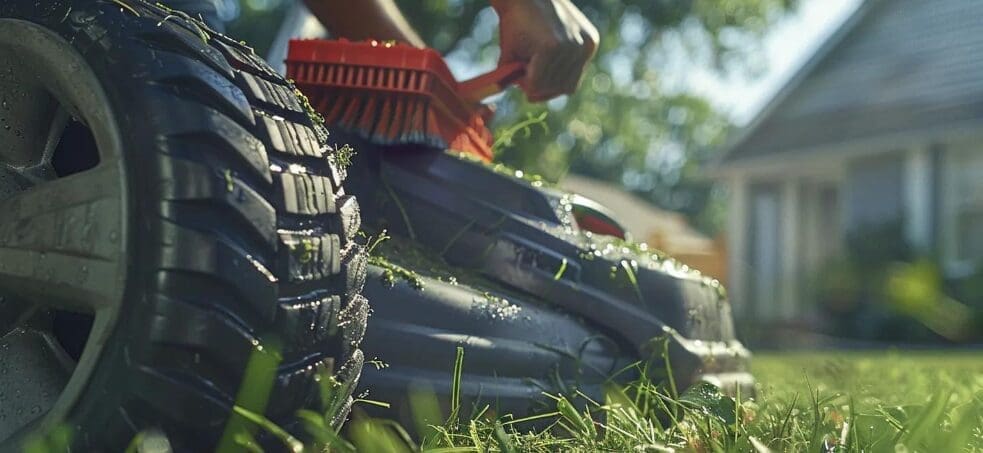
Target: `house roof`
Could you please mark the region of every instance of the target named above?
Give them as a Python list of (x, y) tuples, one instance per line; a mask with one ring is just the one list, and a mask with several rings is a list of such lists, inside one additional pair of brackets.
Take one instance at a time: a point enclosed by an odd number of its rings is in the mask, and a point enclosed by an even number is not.
[(955, 124), (983, 123), (983, 0), (866, 0), (855, 12), (729, 147), (721, 161), (722, 166), (756, 157), (779, 157), (783, 153), (837, 146), (850, 142), (919, 131), (931, 131)]

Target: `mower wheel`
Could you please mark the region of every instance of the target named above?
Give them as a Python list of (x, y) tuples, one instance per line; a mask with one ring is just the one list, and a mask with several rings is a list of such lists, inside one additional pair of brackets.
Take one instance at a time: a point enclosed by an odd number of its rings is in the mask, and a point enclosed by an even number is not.
[[(32, 433), (69, 430), (72, 451), (123, 451), (139, 432), (163, 432), (174, 451), (209, 451), (238, 425), (264, 443), (256, 426), (231, 415), (234, 405), (258, 413), (289, 430), (294, 428), (298, 409), (325, 411), (329, 422), (340, 423), (345, 419), (363, 360), (359, 347), (369, 309), (360, 293), (365, 278), (366, 254), (354, 238), (360, 226), (359, 204), (340, 187), (346, 172), (335, 163), (336, 152), (326, 145), (327, 134), (290, 83), (266, 66), (249, 48), (215, 32), (185, 14), (139, 0), (0, 2), (0, 451), (16, 451)], [(325, 377), (341, 386), (329, 399), (320, 394)]]

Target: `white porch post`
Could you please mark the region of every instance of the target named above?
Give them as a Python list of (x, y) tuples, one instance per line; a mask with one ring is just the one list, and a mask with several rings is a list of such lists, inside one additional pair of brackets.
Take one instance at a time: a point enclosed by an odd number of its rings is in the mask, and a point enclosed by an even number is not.
[(907, 151), (905, 162), (905, 178), (904, 183), (905, 217), (904, 222), (906, 239), (917, 251), (926, 252), (932, 248), (932, 206), (933, 174), (931, 150), (926, 146), (921, 146)]
[[(822, 216), (830, 216), (836, 214), (821, 211), (821, 198), (820, 185), (815, 183), (801, 185), (799, 194), (800, 204), (799, 212), (801, 229), (800, 236), (800, 275), (807, 275), (815, 272), (821, 264), (824, 249), (828, 250), (832, 245), (830, 240), (818, 240), (822, 237), (830, 237), (831, 235), (822, 230)], [(800, 291), (798, 296), (803, 297), (806, 296)]]
[(735, 314), (742, 317), (753, 316), (753, 313), (748, 313), (749, 304), (747, 303), (748, 293), (747, 285), (748, 231), (749, 227), (748, 220), (749, 209), (748, 194), (749, 190), (747, 178), (742, 175), (736, 175), (729, 179), (728, 184), (729, 193), (727, 239), (728, 261), (728, 292)]
[(781, 307), (776, 315), (783, 319), (790, 319), (795, 317), (798, 313), (800, 301), (799, 285), (800, 269), (800, 254), (802, 241), (800, 237), (800, 200), (800, 184), (796, 178), (791, 178), (783, 182), (781, 189), (781, 239), (780, 261), (782, 266), (780, 278), (781, 286)]

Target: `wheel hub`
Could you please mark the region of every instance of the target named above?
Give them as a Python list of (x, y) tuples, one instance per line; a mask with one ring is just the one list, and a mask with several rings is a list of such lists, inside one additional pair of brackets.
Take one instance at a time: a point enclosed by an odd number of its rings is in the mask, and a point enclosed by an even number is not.
[(24, 21), (0, 18), (0, 134), (0, 359), (0, 451), (35, 429), (45, 430), (61, 422), (79, 399), (117, 319), (124, 292), (126, 263), (125, 197), (120, 138), (107, 99), (98, 80), (72, 46), (53, 32)]

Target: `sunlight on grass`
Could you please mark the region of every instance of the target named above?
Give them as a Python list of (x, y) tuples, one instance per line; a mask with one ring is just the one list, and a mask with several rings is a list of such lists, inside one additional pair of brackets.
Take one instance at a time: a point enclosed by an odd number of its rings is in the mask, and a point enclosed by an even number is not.
[[(350, 389), (329, 376), (321, 379), (322, 411), (301, 411), (297, 414), (301, 433), (291, 433), (262, 416), (268, 398), (272, 373), (280, 359), (274, 347), (256, 351), (220, 447), (232, 451), (263, 451), (260, 445), (279, 445), (273, 451), (338, 452), (588, 452), (601, 451), (669, 452), (768, 452), (772, 451), (841, 452), (983, 452), (983, 354), (976, 352), (850, 352), (762, 354), (755, 359), (754, 371), (759, 381), (756, 398), (726, 396), (708, 382), (694, 385), (677, 396), (672, 386), (644, 378), (626, 385), (606, 384), (604, 401), (595, 401), (579, 391), (571, 395), (542, 395), (552, 406), (541, 414), (518, 418), (511, 415), (497, 416), (493, 406), (469, 407), (460, 398), (463, 371), (467, 366), (464, 348), (459, 348), (456, 362), (448, 365), (448, 377), (454, 390), (446, 417), (437, 396), (424, 385), (416, 386), (409, 399), (419, 438), (413, 438), (407, 429), (392, 421), (372, 418), (356, 408), (342, 435), (334, 422)], [(35, 436), (25, 446), (24, 452), (37, 453), (64, 451), (72, 432), (62, 426), (46, 435)], [(160, 432), (135, 437), (130, 450), (137, 451), (151, 438), (159, 445), (167, 443)], [(639, 363), (639, 374), (656, 375)]]
[[(819, 442), (833, 442), (849, 451), (896, 451), (923, 451), (983, 451), (983, 355), (977, 352), (882, 352), (878, 353), (838, 352), (764, 355), (757, 357), (754, 369), (759, 381), (758, 416), (766, 418), (749, 424), (757, 435), (776, 439), (773, 444), (776, 449), (803, 449), (807, 438), (811, 443), (819, 430)], [(818, 405), (818, 421), (815, 413)]]
[[(668, 386), (642, 379), (627, 386), (608, 385), (605, 401), (597, 403), (582, 395), (580, 406), (563, 396), (543, 395), (553, 400), (554, 411), (516, 421), (510, 416), (496, 418), (480, 416), (465, 421), (450, 417), (444, 425), (431, 425), (419, 445), (386, 421), (363, 418), (354, 421), (351, 440), (357, 451), (426, 451), (430, 452), (667, 451), (722, 452), (813, 451), (846, 452), (983, 451), (983, 358), (977, 353), (806, 353), (765, 355), (757, 359), (758, 397), (739, 400), (724, 395), (711, 384), (697, 384), (675, 398)], [(436, 405), (432, 396), (427, 404), (431, 413)], [(531, 421), (543, 425), (534, 430)]]

